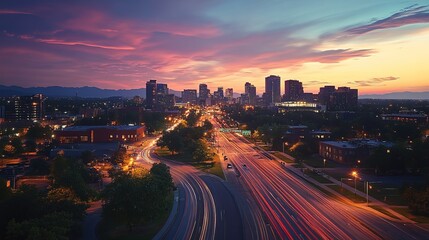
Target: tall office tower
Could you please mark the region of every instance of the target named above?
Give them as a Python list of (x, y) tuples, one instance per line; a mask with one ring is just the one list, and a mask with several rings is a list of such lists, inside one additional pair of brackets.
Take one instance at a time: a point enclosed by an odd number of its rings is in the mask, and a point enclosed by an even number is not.
[(280, 76), (271, 75), (265, 78), (265, 100), (267, 105), (269, 105), (280, 102)]
[[(245, 97), (246, 100), (245, 100), (241, 102), (245, 102), (245, 104), (249, 104), (254, 105), (256, 104), (256, 87), (250, 83), (248, 82), (246, 82), (245, 85), (245, 93), (248, 97), (247, 98)], [(245, 101), (249, 100), (248, 101), (248, 102)]]
[(285, 89), (284, 100), (287, 101), (295, 101), (302, 100), (304, 91), (303, 90), (302, 82), (301, 82), (297, 80), (286, 80), (285, 83)]
[(199, 103), (200, 105), (204, 105), (206, 104), (206, 100), (209, 96), (209, 91), (207, 87), (207, 84), (200, 84), (199, 87)]
[(169, 90), (167, 84), (159, 84), (159, 82), (156, 86), (156, 91), (157, 95), (167, 95), (169, 94)]
[(248, 97), (249, 95), (249, 104), (254, 105), (256, 105), (257, 96), (256, 93), (256, 87), (253, 85), (252, 84), (249, 88)]
[(156, 90), (155, 104), (154, 107), (157, 110), (164, 110), (169, 107), (171, 107), (172, 106), (167, 106), (169, 101), (170, 100), (166, 98), (169, 94), (169, 90), (167, 84), (163, 84), (157, 83)]
[(182, 102), (185, 103), (196, 104), (197, 102), (197, 90), (195, 89), (184, 89), (184, 91), (182, 93)]
[(333, 92), (328, 103), (327, 108), (330, 111), (353, 111), (357, 110), (358, 104), (358, 90), (356, 89), (351, 89), (348, 87), (340, 87), (334, 92)]
[(233, 88), (227, 88), (225, 92), (225, 97), (229, 100), (227, 101), (232, 101), (233, 97)]
[(218, 91), (217, 89), (220, 98), (221, 98), (222, 101), (224, 97), (224, 92), (223, 87), (218, 87)]
[(321, 87), (318, 95), (318, 100), (321, 105), (328, 105), (330, 98), (331, 95), (336, 91), (335, 86), (323, 86), (325, 87)]
[(146, 108), (152, 109), (154, 106), (156, 102), (157, 85), (156, 80), (151, 80), (146, 83)]
[(246, 82), (245, 85), (245, 94), (249, 94), (250, 86), (251, 88), (252, 84), (248, 82)]
[(44, 114), (44, 98), (42, 94), (37, 94), (32, 96), (21, 96), (12, 98), (5, 107), (5, 119), (15, 121), (18, 120), (39, 120), (43, 118)]

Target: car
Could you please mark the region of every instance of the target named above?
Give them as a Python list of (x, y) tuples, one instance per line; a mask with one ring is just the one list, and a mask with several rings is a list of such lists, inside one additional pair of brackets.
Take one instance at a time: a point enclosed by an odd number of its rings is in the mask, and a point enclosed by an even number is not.
[(232, 164), (228, 163), (227, 166), (227, 168), (231, 169), (232, 168)]

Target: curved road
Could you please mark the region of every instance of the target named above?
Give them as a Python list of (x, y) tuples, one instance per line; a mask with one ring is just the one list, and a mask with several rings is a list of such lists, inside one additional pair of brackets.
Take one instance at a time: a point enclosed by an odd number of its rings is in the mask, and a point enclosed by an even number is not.
[(136, 163), (143, 164), (149, 169), (153, 163), (162, 161), (169, 166), (174, 181), (177, 186), (179, 193), (177, 211), (170, 225), (164, 227), (160, 234), (155, 237), (158, 239), (232, 239), (243, 239), (243, 232), (242, 223), (237, 205), (234, 198), (230, 192), (225, 186), (223, 181), (217, 177), (211, 176), (195, 169), (194, 167), (187, 165), (162, 159), (152, 153), (157, 139), (154, 139), (150, 144), (142, 149), (136, 160)]

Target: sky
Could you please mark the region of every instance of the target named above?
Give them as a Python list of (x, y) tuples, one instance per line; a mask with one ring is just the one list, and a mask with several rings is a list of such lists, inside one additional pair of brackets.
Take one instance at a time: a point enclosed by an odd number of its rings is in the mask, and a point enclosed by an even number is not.
[(28, 87), (37, 86), (65, 86), (69, 87), (92, 86), (108, 89), (125, 89), (142, 88), (150, 78), (166, 84), (172, 89), (197, 88), (199, 83), (206, 83), (213, 90), (220, 86), (227, 88), (233, 87), (235, 92), (244, 92), (244, 82), (252, 82), (260, 95), (264, 90), (264, 78), (269, 75), (281, 75), (283, 94), (284, 80), (295, 79), (303, 82), (305, 92), (317, 93), (319, 88), (325, 85), (346, 86), (359, 89), (360, 94), (385, 93), (399, 91), (429, 91), (429, 1), (365, 0), (294, 1), (288, 0), (126, 0), (121, 1), (113, 0), (94, 1), (82, 0), (67, 1), (41, 0), (36, 1), (4, 0), (0, 2), (0, 84)]

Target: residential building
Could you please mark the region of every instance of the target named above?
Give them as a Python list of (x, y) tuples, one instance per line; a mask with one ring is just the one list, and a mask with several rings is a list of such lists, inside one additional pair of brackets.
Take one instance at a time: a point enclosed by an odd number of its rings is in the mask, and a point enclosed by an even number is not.
[(6, 120), (14, 121), (27, 120), (42, 120), (44, 116), (44, 103), (45, 97), (41, 94), (36, 94), (32, 96), (20, 96), (14, 97), (8, 100), (5, 109), (5, 116)]
[(389, 142), (383, 142), (375, 140), (367, 139), (356, 139), (349, 141), (323, 141), (319, 142), (319, 155), (324, 158), (330, 160), (340, 163), (352, 164), (356, 164), (360, 161), (366, 161), (377, 147), (383, 146), (388, 148), (393, 146), (393, 144)]

